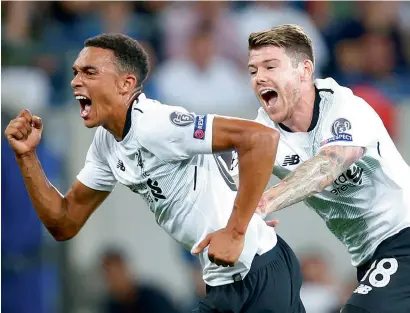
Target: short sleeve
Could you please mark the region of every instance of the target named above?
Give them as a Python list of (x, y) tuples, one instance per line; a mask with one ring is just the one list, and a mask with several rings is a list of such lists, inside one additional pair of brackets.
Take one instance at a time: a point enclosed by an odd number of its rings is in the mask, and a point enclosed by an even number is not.
[(140, 144), (163, 161), (174, 161), (186, 159), (198, 154), (212, 154), (212, 131), (214, 115), (199, 115), (189, 112), (181, 107), (161, 105), (144, 113), (138, 121), (137, 130), (137, 138)]
[(77, 179), (86, 186), (93, 189), (103, 191), (107, 191), (111, 192), (114, 188), (117, 182), (106, 160), (103, 156), (102, 150), (103, 138), (102, 130), (98, 129), (95, 134), (93, 141), (88, 151), (86, 158), (85, 164), (83, 168), (77, 176)]
[(339, 146), (354, 146), (368, 148), (377, 145), (379, 131), (383, 124), (379, 117), (372, 107), (362, 99), (351, 94), (338, 97), (338, 98), (330, 110), (325, 116), (320, 129), (319, 140), (320, 144), (319, 149), (330, 146), (338, 145)]

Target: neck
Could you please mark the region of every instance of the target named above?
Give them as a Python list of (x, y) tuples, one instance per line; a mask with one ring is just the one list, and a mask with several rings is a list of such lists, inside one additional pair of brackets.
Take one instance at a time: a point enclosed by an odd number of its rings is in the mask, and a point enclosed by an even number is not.
[(294, 132), (307, 132), (311, 124), (313, 116), (313, 112), (315, 99), (315, 88), (313, 84), (309, 86), (309, 88), (300, 93), (300, 99), (295, 105), (291, 117), (283, 123), (281, 123), (290, 129)]
[(142, 91), (139, 89), (134, 92), (128, 96), (124, 104), (115, 109), (113, 116), (112, 122), (104, 125), (104, 128), (108, 130), (114, 137), (117, 141), (121, 141), (123, 138), (123, 133), (127, 115), (127, 112), (129, 107)]

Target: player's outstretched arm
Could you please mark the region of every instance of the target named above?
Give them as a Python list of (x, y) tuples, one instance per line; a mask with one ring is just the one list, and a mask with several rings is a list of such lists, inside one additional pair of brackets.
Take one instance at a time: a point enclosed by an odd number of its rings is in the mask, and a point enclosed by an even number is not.
[(266, 214), (279, 210), (301, 201), (316, 193), (319, 193), (332, 183), (335, 179), (363, 156), (365, 149), (361, 147), (345, 146), (338, 146), (336, 145), (324, 148), (313, 158), (305, 162), (278, 184), (265, 192), (257, 210), (259, 213)]
[(243, 248), (244, 237), (249, 223), (254, 213), (258, 203), (269, 180), (273, 168), (276, 155), (279, 138), (279, 134), (277, 131), (255, 122), (245, 120), (215, 117), (213, 124), (212, 151), (217, 152), (234, 149), (238, 152), (239, 170), (241, 180), (231, 216), (225, 228), (207, 236), (192, 253), (200, 253), (205, 247), (209, 245), (208, 255), (210, 260), (218, 265), (229, 266), (233, 266), (237, 260)]
[(28, 192), (34, 207), (38, 215), (43, 223), (56, 240), (66, 240), (71, 238), (76, 235), (87, 219), (91, 214), (103, 201), (108, 196), (109, 192), (98, 191), (88, 188), (77, 180), (64, 197), (50, 182), (45, 175), (35, 151), (35, 149), (40, 142), (42, 130), (42, 123), (40, 118), (31, 115), (28, 110), (23, 110), (17, 118), (11, 121), (5, 131), (6, 136), (10, 145), (13, 149), (25, 183)]

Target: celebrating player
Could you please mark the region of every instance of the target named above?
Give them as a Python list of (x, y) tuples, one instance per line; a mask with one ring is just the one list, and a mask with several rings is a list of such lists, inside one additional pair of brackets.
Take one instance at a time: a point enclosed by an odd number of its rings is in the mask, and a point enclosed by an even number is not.
[(253, 89), (261, 104), (257, 121), (280, 132), (280, 139), (273, 173), (281, 179), (280, 183), (265, 192), (257, 210), (262, 216), (286, 207), (302, 200), (320, 215), (332, 233), (345, 244), (351, 256), (352, 265), (356, 267), (359, 285), (341, 312), (346, 313), (410, 313), (410, 169), (397, 150), (378, 115), (364, 100), (354, 95), (350, 89), (340, 86), (331, 78), (314, 80), (314, 58), (311, 41), (301, 28), (295, 25), (282, 25), (272, 29), (251, 34), (249, 38), (249, 69)]
[[(45, 226), (57, 240), (66, 240), (75, 236), (95, 209), (105, 200), (118, 181), (144, 198), (159, 225), (176, 240), (192, 252), (198, 254), (203, 270), (203, 278), (207, 285), (207, 295), (198, 308), (198, 312), (262, 312), (293, 313), (306, 312), (300, 300), (301, 276), (298, 261), (290, 248), (255, 211), (273, 168), (277, 145), (270, 143), (278, 141), (278, 131), (255, 122), (212, 115), (196, 115), (180, 107), (164, 105), (148, 98), (142, 92), (142, 83), (149, 72), (147, 55), (138, 42), (126, 36), (117, 34), (103, 34), (86, 41), (73, 66), (74, 76), (71, 84), (80, 107), (80, 114), (87, 128), (98, 127), (86, 158), (85, 166), (66, 195), (60, 194), (45, 177), (35, 151), (41, 137), (42, 121), (26, 109), (8, 125), (5, 134), (14, 151), (34, 207)], [(238, 191), (220, 156), (215, 153), (233, 149), (238, 152), (240, 173), (243, 177)]]

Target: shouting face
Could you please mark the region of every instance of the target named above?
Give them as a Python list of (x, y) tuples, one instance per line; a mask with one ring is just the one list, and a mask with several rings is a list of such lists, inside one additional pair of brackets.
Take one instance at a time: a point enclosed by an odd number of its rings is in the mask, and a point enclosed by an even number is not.
[(263, 108), (271, 119), (276, 122), (283, 122), (289, 119), (292, 115), (295, 106), (300, 98), (300, 89), (303, 78), (304, 67), (302, 63), (297, 62), (288, 56), (283, 48), (274, 46), (263, 46), (250, 50), (248, 67), (251, 78), (252, 87)]
[(80, 102), (80, 115), (84, 120), (85, 125), (90, 128), (107, 124), (117, 114), (119, 106), (123, 104), (125, 95), (130, 92), (130, 82), (135, 84), (136, 78), (129, 75), (124, 74), (119, 71), (115, 56), (111, 50), (95, 47), (85, 47), (79, 54), (73, 65), (74, 77), (71, 83), (75, 97)]

